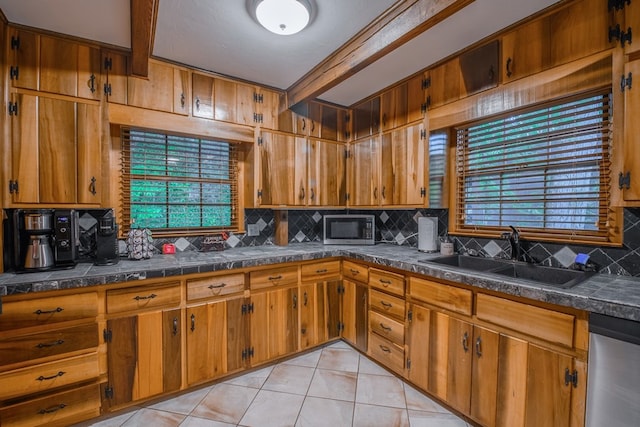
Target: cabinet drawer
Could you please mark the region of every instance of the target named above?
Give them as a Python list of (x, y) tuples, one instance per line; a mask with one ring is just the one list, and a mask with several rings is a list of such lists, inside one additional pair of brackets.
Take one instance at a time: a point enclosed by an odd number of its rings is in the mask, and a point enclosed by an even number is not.
[(431, 281), (412, 277), (409, 282), (409, 293), (411, 297), (439, 307), (463, 314), (467, 315), (471, 315), (472, 297), (472, 291)]
[(573, 337), (575, 317), (569, 314), (561, 313), (556, 311), (479, 293), (477, 297), (476, 312), (478, 319), (490, 322), (525, 334), (569, 347), (573, 347)]
[(4, 300), (2, 304), (2, 313), (0, 316), (0, 331), (14, 330), (22, 328), (67, 321), (83, 319), (96, 318), (98, 310), (97, 293), (92, 292), (88, 293), (80, 293), (72, 295), (68, 295), (44, 298), (38, 298), (20, 301), (8, 301)]
[(404, 320), (405, 314), (405, 304), (403, 300), (373, 289), (370, 289), (370, 307), (375, 310), (390, 316), (394, 317), (399, 320)]
[(23, 403), (4, 408), (0, 412), (0, 417), (3, 427), (23, 427), (48, 426), (65, 426), (80, 421), (99, 416), (101, 403), (100, 396), (100, 384), (86, 386), (36, 399)]
[(401, 346), (404, 346), (404, 324), (376, 312), (370, 311), (369, 314), (369, 320), (370, 330), (387, 339)]
[(164, 285), (142, 286), (116, 290), (107, 291), (107, 313), (117, 313), (179, 304), (181, 298), (179, 282)]
[(369, 272), (369, 282), (370, 286), (399, 296), (404, 297), (405, 288), (404, 285), (404, 276), (397, 274), (371, 268)]
[(99, 346), (98, 325), (94, 323), (75, 327), (20, 336), (0, 340), (0, 371), (3, 370), (2, 366), (53, 356)]
[(198, 279), (191, 279), (187, 281), (187, 299), (192, 300), (222, 296), (245, 291), (244, 290), (244, 273), (237, 273), (239, 274), (226, 275), (210, 277)]
[(368, 283), (369, 277), (368, 267), (355, 263), (348, 261), (343, 261), (342, 272), (344, 278), (350, 280), (358, 281), (364, 283)]
[(0, 374), (0, 400), (4, 400), (30, 394), (37, 393), (97, 378), (99, 374), (98, 357), (96, 353), (83, 355), (15, 370)]
[(404, 369), (404, 349), (388, 340), (381, 337), (376, 334), (372, 333), (369, 336), (369, 355), (375, 360), (394, 370), (395, 372), (402, 373)]
[(308, 282), (312, 281), (314, 282), (331, 279), (332, 278), (339, 278), (340, 274), (340, 261), (336, 260), (334, 261), (329, 261), (310, 264), (302, 265), (301, 268), (301, 280), (304, 282)]
[(250, 288), (253, 290), (277, 286), (294, 285), (298, 283), (298, 266), (288, 266), (290, 267), (285, 267), (263, 270), (250, 272)]

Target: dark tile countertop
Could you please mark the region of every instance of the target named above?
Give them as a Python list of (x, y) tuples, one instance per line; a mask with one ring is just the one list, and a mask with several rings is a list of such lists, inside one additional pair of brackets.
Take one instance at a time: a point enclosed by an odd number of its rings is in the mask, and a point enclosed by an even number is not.
[(84, 287), (146, 279), (251, 267), (272, 264), (319, 259), (337, 256), (343, 256), (380, 265), (474, 286), (507, 294), (632, 320), (640, 321), (640, 279), (628, 277), (598, 274), (570, 289), (560, 289), (525, 280), (507, 278), (488, 273), (474, 272), (421, 261), (439, 256), (439, 254), (425, 254), (414, 248), (381, 244), (373, 246), (347, 246), (325, 245), (318, 243), (303, 243), (286, 246), (265, 246), (247, 247), (207, 253), (187, 252), (171, 255), (155, 255), (150, 260), (132, 261), (124, 259), (114, 266), (96, 266), (84, 263), (77, 265), (74, 269), (22, 274), (0, 273), (0, 296), (43, 291)]

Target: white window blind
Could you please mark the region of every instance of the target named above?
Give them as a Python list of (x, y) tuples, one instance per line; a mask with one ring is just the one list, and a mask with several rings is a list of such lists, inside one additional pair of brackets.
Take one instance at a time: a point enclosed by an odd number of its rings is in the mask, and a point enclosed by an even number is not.
[(456, 230), (461, 231), (491, 231), (512, 225), (531, 233), (552, 236), (568, 236), (590, 240), (607, 240), (607, 215), (610, 193), (610, 145), (611, 93), (607, 91), (587, 95), (537, 107), (480, 123), (475, 123), (457, 129), (456, 169), (457, 175), (456, 197), (457, 201)]
[(200, 232), (208, 230), (237, 230), (238, 197), (237, 186), (237, 153), (235, 144), (186, 136), (172, 135), (154, 131), (131, 129), (122, 129), (122, 195), (124, 224), (170, 233)]

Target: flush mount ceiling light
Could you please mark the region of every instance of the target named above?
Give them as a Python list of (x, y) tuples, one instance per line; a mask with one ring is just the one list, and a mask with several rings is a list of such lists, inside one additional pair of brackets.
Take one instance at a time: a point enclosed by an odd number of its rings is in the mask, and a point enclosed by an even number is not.
[(311, 4), (306, 0), (259, 0), (252, 2), (251, 11), (254, 15), (257, 21), (266, 29), (276, 34), (283, 35), (289, 35), (296, 34), (307, 26), (311, 18)]

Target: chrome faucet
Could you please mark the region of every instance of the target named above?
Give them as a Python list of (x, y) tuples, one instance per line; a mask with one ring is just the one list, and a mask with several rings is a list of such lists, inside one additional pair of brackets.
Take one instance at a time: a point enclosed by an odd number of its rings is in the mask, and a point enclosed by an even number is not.
[(514, 226), (510, 225), (512, 232), (505, 232), (501, 234), (502, 239), (508, 240), (510, 244), (511, 248), (511, 259), (516, 261), (520, 261), (522, 257), (522, 252), (520, 238), (518, 230)]

